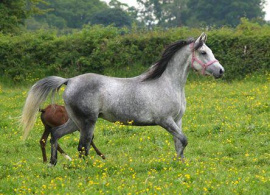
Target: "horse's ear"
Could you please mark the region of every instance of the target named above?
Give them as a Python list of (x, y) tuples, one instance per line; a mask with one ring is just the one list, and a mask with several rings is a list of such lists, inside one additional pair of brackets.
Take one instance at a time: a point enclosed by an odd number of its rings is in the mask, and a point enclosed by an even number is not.
[(202, 46), (206, 41), (207, 39), (207, 35), (203, 32), (196, 40), (194, 44), (194, 46), (195, 50), (196, 50)]
[(207, 40), (207, 36), (203, 31), (202, 36), (203, 34), (202, 39), (202, 40), (205, 44)]

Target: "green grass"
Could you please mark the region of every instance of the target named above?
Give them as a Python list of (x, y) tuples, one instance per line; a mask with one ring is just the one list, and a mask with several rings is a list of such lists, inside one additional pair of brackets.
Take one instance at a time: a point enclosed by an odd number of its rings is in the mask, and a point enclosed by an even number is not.
[[(6, 87), (0, 83), (0, 194), (223, 194), (270, 194), (270, 152), (269, 125), (270, 113), (269, 106), (270, 102), (269, 75), (268, 80), (264, 77), (264, 82), (256, 82), (251, 79), (229, 83), (208, 79), (201, 82), (190, 82), (186, 84), (187, 109), (183, 119), (183, 130), (188, 137), (189, 143), (185, 151), (187, 163), (184, 164), (174, 159), (174, 146), (172, 138), (166, 131), (159, 127), (129, 127), (100, 120), (97, 124), (95, 132), (95, 142), (99, 149), (106, 155), (107, 159), (103, 161), (91, 148), (90, 156), (86, 160), (78, 159), (77, 147), (79, 136), (78, 132), (64, 137), (59, 141), (63, 148), (74, 160), (69, 162), (59, 155), (57, 166), (50, 168), (42, 162), (42, 158), (39, 143), (43, 128), (39, 119), (26, 142), (21, 141), (22, 134), (17, 122), (29, 88), (23, 87)], [(47, 152), (49, 156), (50, 151), (48, 143)]]

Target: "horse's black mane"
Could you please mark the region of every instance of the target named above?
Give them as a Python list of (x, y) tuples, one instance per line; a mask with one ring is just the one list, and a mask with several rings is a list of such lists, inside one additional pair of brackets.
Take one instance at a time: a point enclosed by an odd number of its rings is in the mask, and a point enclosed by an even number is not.
[[(143, 81), (152, 80), (160, 77), (165, 70), (166, 70), (168, 63), (177, 51), (183, 47), (195, 41), (194, 40), (192, 37), (191, 39), (185, 40), (180, 40), (168, 46), (162, 54), (162, 56), (150, 69), (146, 74), (146, 75), (143, 80)], [(195, 50), (202, 46), (200, 43), (196, 48), (194, 48)]]

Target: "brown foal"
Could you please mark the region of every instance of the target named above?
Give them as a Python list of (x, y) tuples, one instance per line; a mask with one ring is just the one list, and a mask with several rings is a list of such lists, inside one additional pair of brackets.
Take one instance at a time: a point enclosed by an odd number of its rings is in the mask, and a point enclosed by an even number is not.
[[(46, 144), (48, 137), (51, 132), (51, 129), (54, 127), (59, 126), (67, 122), (68, 118), (67, 112), (64, 106), (54, 104), (48, 106), (44, 109), (40, 109), (41, 115), (41, 120), (45, 128), (44, 132), (40, 140), (40, 144), (42, 152), (43, 158), (43, 162), (47, 162), (46, 150), (45, 149)], [(94, 149), (98, 155), (105, 159), (105, 157), (94, 144), (93, 139), (91, 143), (91, 144)], [(71, 159), (61, 148), (59, 144), (57, 148), (57, 149), (63, 156), (69, 160), (71, 160)]]

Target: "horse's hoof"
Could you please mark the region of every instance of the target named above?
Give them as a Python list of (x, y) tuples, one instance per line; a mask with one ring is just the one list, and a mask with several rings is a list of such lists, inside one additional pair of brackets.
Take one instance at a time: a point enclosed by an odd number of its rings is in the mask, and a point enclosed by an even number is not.
[(185, 158), (181, 158), (182, 163), (186, 164), (184, 163), (186, 163)]
[(103, 159), (105, 160), (106, 158), (103, 154), (100, 155), (102, 158)]
[(187, 163), (184, 161), (186, 161), (184, 156), (185, 155), (181, 154), (181, 159), (182, 163), (185, 163), (183, 164)]
[(56, 166), (54, 164), (50, 163), (46, 166), (48, 166), (50, 168)]
[(51, 159), (49, 165), (51, 166), (55, 166), (57, 164), (57, 160), (54, 161), (52, 160)]

